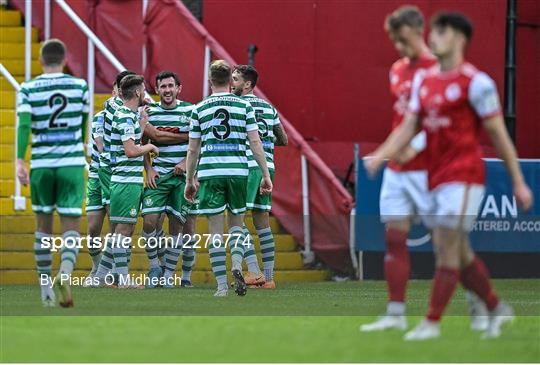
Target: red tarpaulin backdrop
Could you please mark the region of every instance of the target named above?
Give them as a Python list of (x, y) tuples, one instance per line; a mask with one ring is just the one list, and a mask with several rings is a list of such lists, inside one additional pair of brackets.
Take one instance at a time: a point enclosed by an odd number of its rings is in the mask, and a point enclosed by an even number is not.
[(155, 75), (162, 70), (170, 70), (179, 73), (183, 85), (183, 89), (180, 98), (195, 103), (201, 99), (203, 93), (204, 57), (204, 36), (193, 29), (193, 25), (185, 20), (183, 13), (179, 10), (181, 5), (177, 1), (171, 0), (151, 1), (144, 22), (144, 30), (147, 41), (148, 66), (145, 71), (145, 78), (154, 86)]
[[(66, 1), (74, 11), (92, 30), (97, 36), (125, 67), (136, 72), (141, 72), (143, 35), (142, 16), (142, 3), (138, 0), (89, 0), (85, 1)], [(75, 76), (87, 78), (87, 52), (88, 46), (86, 36), (54, 1), (51, 1), (51, 37), (60, 38), (68, 47), (68, 66)], [(112, 87), (112, 83), (117, 72), (111, 64), (96, 48), (95, 52), (96, 56), (95, 67), (96, 72), (95, 91), (102, 93), (109, 93)], [(40, 39), (43, 39), (44, 15), (44, 0), (33, 0), (32, 5), (32, 24), (40, 30)], [(9, 2), (24, 13), (24, 0), (13, 0)]]
[[(261, 74), (260, 86), (309, 141), (332, 142), (333, 153), (330, 159), (326, 154), (321, 156), (332, 166), (342, 161), (344, 154), (350, 163), (351, 147), (342, 150), (337, 142), (381, 142), (390, 130), (391, 112), (391, 101), (388, 89), (388, 69), (398, 57), (382, 27), (386, 15), (405, 2), (396, 0), (331, 1), (323, 0), (290, 1), (284, 0), (263, 1), (247, 0), (204, 0), (203, 23), (207, 28), (235, 59), (245, 62), (247, 58), (247, 45), (253, 43), (257, 45), (256, 65)], [(539, 130), (540, 103), (533, 101), (540, 93), (540, 1), (518, 0), (518, 25), (517, 38), (517, 144), (521, 157), (540, 158)], [(475, 24), (475, 33), (468, 51), (468, 59), (495, 79), (502, 98), (504, 85), (506, 0), (451, 1), (447, 0), (418, 0), (413, 2), (423, 10), (428, 20), (437, 11), (444, 9), (458, 10), (467, 14)], [(537, 27), (527, 27), (524, 23), (533, 24)], [(321, 151), (330, 149), (322, 146)]]

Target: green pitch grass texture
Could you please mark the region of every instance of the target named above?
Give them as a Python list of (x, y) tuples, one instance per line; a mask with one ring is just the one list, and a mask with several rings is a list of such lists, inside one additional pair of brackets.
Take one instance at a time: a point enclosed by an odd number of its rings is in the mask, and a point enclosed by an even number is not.
[[(360, 325), (371, 321), (384, 311), (386, 296), (385, 284), (381, 282), (283, 284), (275, 291), (250, 290), (246, 297), (237, 297), (231, 290), (227, 298), (213, 298), (213, 286), (184, 289), (133, 290), (74, 288), (75, 308), (40, 308), (38, 286), (1, 286), (0, 361), (5, 362), (540, 362), (540, 280), (496, 280), (496, 287), (503, 298), (513, 306), (518, 316), (513, 324), (506, 327), (499, 339), (487, 341), (480, 339), (480, 334), (469, 330), (466, 302), (462, 290), (458, 290), (442, 324), (442, 338), (417, 344), (402, 341), (403, 332), (361, 333), (358, 329)], [(408, 293), (409, 327), (418, 323), (427, 305), (430, 282), (412, 281)]]

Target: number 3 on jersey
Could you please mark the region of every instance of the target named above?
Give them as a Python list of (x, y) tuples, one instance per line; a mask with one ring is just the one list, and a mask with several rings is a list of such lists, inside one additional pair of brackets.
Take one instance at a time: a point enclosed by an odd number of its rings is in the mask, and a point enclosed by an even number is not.
[(66, 123), (56, 123), (56, 120), (60, 114), (67, 106), (68, 101), (65, 95), (59, 93), (55, 93), (49, 98), (48, 103), (50, 109), (54, 108), (52, 107), (58, 106), (54, 111), (51, 116), (49, 123), (49, 128), (53, 129), (54, 128), (64, 128), (69, 125)]
[(231, 127), (229, 124), (230, 115), (228, 110), (221, 108), (216, 110), (213, 116), (213, 119), (219, 119), (223, 118), (220, 123), (220, 124), (212, 127), (212, 131), (215, 138), (220, 140), (224, 140), (229, 137), (231, 131)]

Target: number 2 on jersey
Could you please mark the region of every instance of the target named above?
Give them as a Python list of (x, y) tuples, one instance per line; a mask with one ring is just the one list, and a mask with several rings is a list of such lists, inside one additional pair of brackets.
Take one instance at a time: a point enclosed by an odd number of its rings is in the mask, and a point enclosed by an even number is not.
[(48, 101), (49, 108), (53, 108), (57, 104), (57, 100), (61, 100), (59, 106), (52, 114), (49, 123), (49, 128), (64, 128), (69, 125), (66, 123), (56, 123), (56, 120), (60, 114), (67, 106), (68, 101), (65, 95), (58, 93), (51, 95)]
[(213, 116), (214, 119), (218, 119), (223, 118), (218, 126), (212, 126), (212, 132), (215, 138), (220, 140), (224, 140), (229, 137), (231, 131), (231, 127), (229, 124), (230, 115), (228, 110), (221, 108), (216, 110)]

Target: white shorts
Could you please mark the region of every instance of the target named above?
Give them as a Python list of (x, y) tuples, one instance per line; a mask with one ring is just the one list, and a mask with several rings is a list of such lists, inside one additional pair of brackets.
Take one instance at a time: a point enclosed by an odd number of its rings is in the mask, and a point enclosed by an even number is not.
[(484, 185), (456, 182), (454, 183), (447, 183), (439, 186), (431, 192), (431, 199), (432, 205), (431, 212), (425, 221), (428, 228), (442, 227), (460, 230), (466, 232), (471, 232), (478, 214), (479, 209), (484, 197), (485, 189)]
[(384, 172), (380, 196), (380, 211), (381, 221), (384, 223), (391, 221), (402, 220), (409, 217), (422, 217), (430, 212), (431, 206), (430, 195), (428, 189), (428, 180), (426, 171), (405, 171), (401, 172), (395, 171), (387, 167)]

